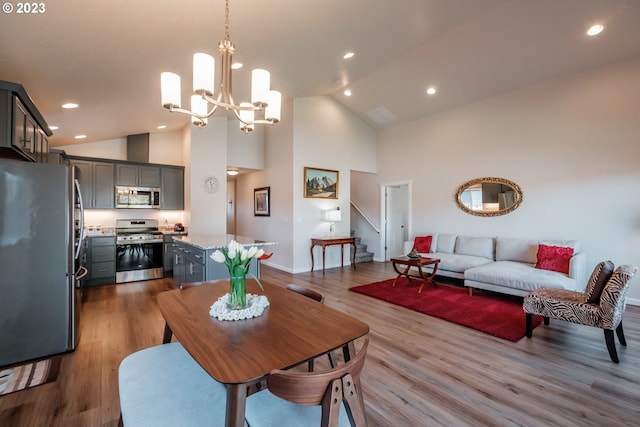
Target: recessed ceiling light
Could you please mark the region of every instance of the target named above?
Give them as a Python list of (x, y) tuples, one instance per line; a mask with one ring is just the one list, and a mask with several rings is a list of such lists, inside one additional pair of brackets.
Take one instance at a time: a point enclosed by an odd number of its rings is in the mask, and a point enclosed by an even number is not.
[(66, 103), (62, 105), (62, 108), (69, 109), (79, 108), (78, 107), (79, 105), (75, 103)]
[(436, 88), (432, 87), (429, 87), (426, 91), (427, 94), (429, 95), (433, 95), (437, 92)]
[(228, 170), (226, 171), (227, 175), (234, 176), (239, 174), (239, 171), (237, 170)]
[(603, 25), (599, 24), (594, 24), (596, 25), (593, 25), (588, 29), (587, 34), (589, 36), (595, 36), (599, 34), (603, 31), (604, 28)]
[(346, 59), (350, 59), (354, 57), (355, 53), (353, 52), (348, 52), (344, 54), (343, 58)]
[(77, 135), (73, 138), (78, 139), (83, 139), (87, 138), (87, 135)]
[(165, 125), (161, 125), (156, 127), (158, 128), (156, 129), (166, 129), (167, 126)]
[(49, 126), (49, 129), (53, 131), (54, 130), (58, 130), (59, 128), (58, 126), (52, 125), (53, 126)]
[(243, 67), (243, 63), (237, 62), (232, 64), (232, 69), (239, 69)]
[(344, 95), (348, 97), (350, 97), (352, 94), (351, 90), (347, 89), (344, 91)]

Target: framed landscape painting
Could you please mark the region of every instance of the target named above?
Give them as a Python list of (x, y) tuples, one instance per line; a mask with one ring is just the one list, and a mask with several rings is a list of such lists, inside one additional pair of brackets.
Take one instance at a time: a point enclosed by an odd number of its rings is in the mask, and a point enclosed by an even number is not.
[(304, 167), (304, 198), (317, 198), (338, 199), (339, 171), (333, 170)]
[(263, 187), (254, 189), (254, 216), (270, 216), (270, 187)]

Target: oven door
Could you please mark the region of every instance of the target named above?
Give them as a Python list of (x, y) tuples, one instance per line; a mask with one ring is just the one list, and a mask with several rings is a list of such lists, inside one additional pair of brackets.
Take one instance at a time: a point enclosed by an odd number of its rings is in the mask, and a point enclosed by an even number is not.
[(120, 283), (144, 280), (158, 279), (163, 277), (163, 244), (161, 239), (160, 241), (137, 243), (118, 243), (116, 255), (116, 283)]

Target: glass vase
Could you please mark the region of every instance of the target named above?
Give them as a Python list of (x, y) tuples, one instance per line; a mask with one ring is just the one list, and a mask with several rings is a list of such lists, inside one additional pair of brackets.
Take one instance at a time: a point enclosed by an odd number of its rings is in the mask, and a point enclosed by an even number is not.
[(230, 289), (229, 308), (235, 310), (243, 309), (247, 307), (246, 298), (246, 276), (244, 275), (230, 276)]

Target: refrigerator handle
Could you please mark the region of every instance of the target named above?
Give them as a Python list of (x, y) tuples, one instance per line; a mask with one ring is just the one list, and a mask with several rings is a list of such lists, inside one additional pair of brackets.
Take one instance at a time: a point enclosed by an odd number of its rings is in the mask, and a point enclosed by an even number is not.
[(84, 237), (84, 209), (81, 191), (80, 186), (78, 179), (74, 179), (75, 190), (77, 193), (78, 202), (80, 209), (79, 239), (74, 258), (78, 259)]

